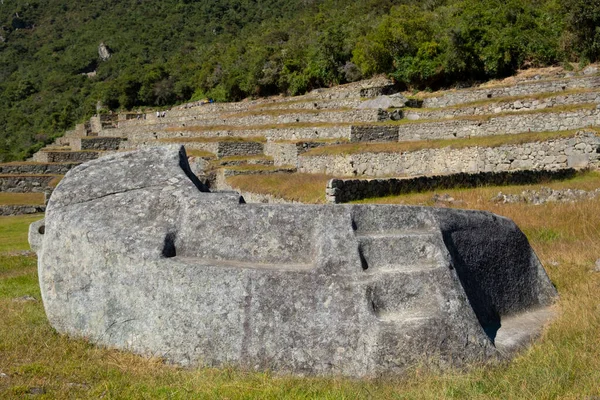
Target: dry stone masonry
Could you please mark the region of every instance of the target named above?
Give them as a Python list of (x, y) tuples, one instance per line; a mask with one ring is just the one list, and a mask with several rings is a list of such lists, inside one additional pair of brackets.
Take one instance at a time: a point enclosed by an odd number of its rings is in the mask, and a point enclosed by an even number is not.
[[(388, 142), (463, 138), (532, 132), (573, 130), (600, 126), (600, 79), (595, 68), (587, 68), (581, 75), (568, 74), (558, 79), (536, 78), (510, 85), (455, 90), (408, 98), (401, 95), (391, 81), (382, 77), (327, 89), (319, 89), (305, 95), (291, 98), (275, 97), (231, 103), (188, 103), (156, 114), (156, 110), (139, 110), (119, 114), (109, 113), (96, 115), (35, 154), (29, 165), (0, 165), (0, 174), (14, 176), (6, 178), (2, 187), (8, 189), (26, 175), (61, 175), (78, 164), (115, 152), (145, 148), (167, 143), (183, 143), (194, 152), (193, 169), (206, 182), (227, 187), (226, 177), (237, 174), (291, 172), (324, 172), (341, 176), (365, 177), (492, 172), (507, 171), (597, 167), (597, 146), (593, 138), (564, 146), (560, 143), (532, 143), (513, 148), (499, 148), (428, 149), (402, 154), (379, 153), (338, 156), (306, 157), (311, 148), (350, 142)], [(36, 190), (37, 186), (20, 183), (27, 190)]]
[(434, 95), (423, 98), (423, 107), (428, 108), (446, 107), (461, 104), (495, 98), (530, 95), (544, 93), (552, 93), (575, 89), (593, 89), (600, 88), (600, 77), (595, 75), (562, 79), (541, 80), (536, 82), (520, 82), (515, 85), (499, 87), (481, 88), (473, 90), (467, 90), (451, 91), (441, 94)]
[(183, 149), (157, 148), (108, 156), (85, 164), (70, 171), (51, 196), (45, 219), (30, 226), (30, 244), (38, 251), (40, 284), (45, 310), (52, 326), (59, 332), (105, 345), (146, 355), (158, 356), (182, 365), (225, 365), (306, 375), (340, 375), (357, 377), (399, 374), (419, 364), (445, 368), (507, 357), (537, 334), (541, 326), (551, 315), (548, 308), (557, 294), (522, 232), (510, 220), (485, 212), (394, 206), (326, 206), (244, 204), (238, 194), (208, 192), (190, 171)]
[(493, 172), (463, 173), (444, 175), (423, 176), (410, 178), (357, 179), (332, 179), (327, 183), (326, 194), (327, 203), (347, 203), (352, 201), (418, 192), (455, 188), (471, 188), (489, 185), (512, 185), (535, 184), (548, 181), (554, 179), (561, 180), (575, 177), (577, 172), (575, 169), (561, 169), (553, 171), (535, 171), (531, 170), (504, 172)]
[(298, 168), (301, 173), (321, 173), (337, 176), (379, 177), (384, 176), (405, 176), (484, 172), (496, 172), (520, 170), (555, 170), (567, 168), (600, 168), (600, 138), (593, 132), (582, 131), (576, 137), (515, 145), (505, 145), (496, 147), (432, 148), (408, 152), (359, 153), (346, 155), (314, 155), (306, 154), (298, 157)]

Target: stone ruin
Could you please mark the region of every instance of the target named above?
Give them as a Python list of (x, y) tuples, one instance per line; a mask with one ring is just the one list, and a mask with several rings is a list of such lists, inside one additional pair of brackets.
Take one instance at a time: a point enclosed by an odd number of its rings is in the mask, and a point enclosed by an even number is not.
[(305, 375), (336, 375), (364, 377), (398, 374), (413, 366), (457, 367), (507, 357), (531, 341), (552, 314), (550, 305), (558, 295), (524, 235), (511, 220), (486, 212), (387, 205), (280, 205), (246, 204), (237, 193), (210, 193), (190, 171), (184, 148), (171, 147), (116, 154), (89, 162), (71, 170), (53, 192), (45, 218), (30, 227), (30, 244), (38, 252), (40, 285), (46, 313), (53, 327), (59, 332), (115, 348), (164, 359), (182, 365), (231, 366)]

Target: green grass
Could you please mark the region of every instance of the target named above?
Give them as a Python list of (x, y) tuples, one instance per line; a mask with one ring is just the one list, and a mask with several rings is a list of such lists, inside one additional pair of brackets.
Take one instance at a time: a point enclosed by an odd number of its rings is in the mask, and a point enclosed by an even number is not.
[[(499, 188), (483, 188), (448, 192), (464, 202), (463, 207), (488, 210), (513, 218), (526, 233), (560, 293), (557, 309), (558, 317), (544, 332), (542, 338), (509, 363), (476, 367), (466, 371), (453, 370), (442, 373), (430, 372), (416, 368), (403, 377), (369, 380), (333, 378), (299, 378), (228, 368), (180, 368), (164, 364), (158, 359), (147, 359), (124, 352), (97, 347), (83, 340), (75, 340), (56, 332), (47, 322), (37, 285), (35, 257), (0, 255), (0, 369), (7, 377), (0, 377), (0, 399), (39, 398), (44, 399), (243, 399), (491, 399), (590, 399), (600, 395), (600, 316), (599, 308), (600, 273), (592, 273), (593, 264), (600, 254), (600, 200), (538, 206), (522, 204), (494, 204), (488, 200)], [(22, 250), (25, 245), (27, 225), (42, 216), (0, 217), (0, 238), (4, 251)], [(594, 171), (571, 180), (548, 185), (590, 188), (600, 186), (600, 174)], [(432, 191), (416, 198), (411, 195), (382, 201), (413, 204), (432, 197)], [(34, 397), (28, 394), (32, 388), (43, 388), (45, 394)], [(7, 234), (15, 237), (11, 245), (5, 245)], [(39, 301), (21, 301), (22, 296), (32, 296)], [(501, 191), (520, 191), (525, 187), (513, 187)], [(302, 178), (324, 181), (330, 177)]]
[[(430, 149), (451, 148), (456, 149), (479, 146), (482, 147), (498, 147), (504, 145), (512, 145), (568, 138), (574, 137), (579, 130), (568, 130), (570, 131), (550, 132), (536, 132), (516, 134), (496, 135), (466, 138), (412, 141), (406, 142), (356, 143), (351, 143), (339, 145), (325, 146), (312, 149), (301, 155), (303, 156), (346, 155), (364, 153), (397, 153), (417, 151), (425, 149)], [(597, 128), (588, 128), (585, 130), (597, 132)]]
[(32, 214), (34, 215), (18, 216), (0, 216), (0, 253), (10, 251), (16, 251), (29, 250), (29, 246), (27, 238), (28, 234), (28, 228), (29, 224), (43, 218), (43, 214)]

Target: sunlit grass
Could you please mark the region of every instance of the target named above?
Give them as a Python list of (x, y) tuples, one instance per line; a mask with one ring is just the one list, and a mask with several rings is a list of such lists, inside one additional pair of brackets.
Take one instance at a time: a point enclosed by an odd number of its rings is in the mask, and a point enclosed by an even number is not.
[(227, 183), (236, 189), (247, 192), (263, 194), (267, 194), (290, 201), (297, 201), (312, 204), (325, 202), (325, 189), (327, 181), (332, 178), (331, 176), (316, 174), (305, 174), (297, 173), (291, 174), (277, 173), (279, 174), (259, 175), (240, 175), (227, 178)]
[(0, 192), (0, 205), (37, 205), (44, 204), (44, 193), (16, 193)]
[(17, 251), (28, 250), (29, 246), (27, 237), (29, 224), (43, 218), (43, 214), (31, 214), (33, 215), (17, 216), (0, 216), (0, 253), (8, 251)]
[[(488, 201), (498, 188), (444, 191), (462, 202), (460, 207), (487, 210), (512, 218), (525, 232), (560, 293), (560, 299), (556, 306), (558, 317), (548, 326), (540, 340), (509, 363), (477, 367), (467, 371), (449, 371), (439, 373), (416, 369), (404, 376), (372, 380), (359, 380), (336, 378), (297, 378), (230, 368), (182, 368), (166, 365), (158, 359), (146, 359), (124, 352), (107, 349), (58, 334), (47, 322), (40, 298), (34, 257), (0, 255), (0, 372), (7, 376), (0, 378), (0, 399), (29, 399), (32, 388), (40, 388), (46, 393), (36, 398), (138, 399), (453, 399), (587, 399), (600, 394), (600, 273), (592, 272), (594, 262), (600, 255), (600, 199), (573, 203), (557, 203), (538, 206), (523, 204), (496, 204)], [(4, 251), (22, 250), (26, 244), (27, 225), (42, 216), (0, 217), (0, 238)], [(598, 184), (598, 173), (591, 173), (568, 181), (549, 183), (553, 188), (575, 186), (589, 189)], [(327, 176), (298, 176), (290, 184), (289, 192), (304, 180), (305, 184), (299, 191), (314, 185), (323, 193)], [(377, 200), (388, 203), (418, 204), (432, 200), (433, 192)], [(506, 192), (524, 190), (521, 186), (501, 189)], [(15, 237), (8, 245), (6, 238)]]

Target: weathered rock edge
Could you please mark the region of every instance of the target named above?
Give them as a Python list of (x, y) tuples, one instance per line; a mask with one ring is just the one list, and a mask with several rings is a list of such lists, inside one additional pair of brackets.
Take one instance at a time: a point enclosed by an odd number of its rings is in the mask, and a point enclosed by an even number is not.
[(48, 205), (45, 222), (32, 223), (29, 241), (38, 252), (40, 285), (45, 309), (52, 326), (62, 333), (145, 355), (158, 356), (182, 365), (235, 366), (295, 374), (365, 376), (397, 374), (416, 364), (440, 367), (459, 366), (506, 356), (532, 339), (549, 313), (545, 311), (557, 294), (522, 232), (508, 219), (484, 212), (397, 206), (353, 205), (271, 205), (243, 204), (238, 194), (208, 192), (191, 174), (183, 148), (154, 148), (135, 152), (116, 154), (83, 164), (69, 172), (55, 190)]

